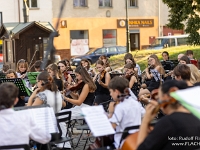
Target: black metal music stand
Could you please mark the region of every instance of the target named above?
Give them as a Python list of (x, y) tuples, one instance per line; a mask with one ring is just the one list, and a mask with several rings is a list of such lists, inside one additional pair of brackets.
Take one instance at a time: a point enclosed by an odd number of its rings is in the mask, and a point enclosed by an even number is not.
[(123, 76), (125, 74), (123, 73), (110, 73), (111, 79), (115, 77), (116, 76)]
[(11, 82), (15, 84), (19, 89), (19, 95), (24, 96), (30, 96), (32, 92), (32, 91), (25, 86), (25, 81), (20, 78), (16, 78), (14, 79), (0, 79), (0, 84), (6, 82)]

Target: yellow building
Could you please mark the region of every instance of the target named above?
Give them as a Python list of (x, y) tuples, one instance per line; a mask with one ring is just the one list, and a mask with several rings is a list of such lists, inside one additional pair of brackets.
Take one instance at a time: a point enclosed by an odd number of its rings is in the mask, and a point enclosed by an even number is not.
[[(72, 0), (67, 2), (60, 24), (58, 29), (60, 36), (55, 39), (54, 44), (57, 50), (57, 53), (61, 55), (62, 59), (65, 58), (69, 58), (73, 52), (70, 52), (71, 47), (74, 40), (79, 39), (83, 39), (87, 40), (89, 48), (94, 48), (113, 45), (126, 46), (126, 33), (125, 20), (126, 12), (125, 1), (117, 0)], [(162, 35), (161, 30), (162, 26), (167, 19), (165, 13), (160, 13), (160, 8), (168, 10), (163, 4), (159, 4), (158, 0), (153, 0), (149, 1), (143, 0), (128, 0), (129, 27), (130, 33), (130, 40), (131, 50), (142, 49), (146, 47), (151, 44), (152, 40), (159, 35)], [(54, 15), (53, 23), (55, 27), (57, 20), (56, 16), (58, 15), (59, 11), (59, 4), (53, 1), (53, 17)], [(160, 15), (165, 16), (166, 20), (163, 17), (159, 21)]]

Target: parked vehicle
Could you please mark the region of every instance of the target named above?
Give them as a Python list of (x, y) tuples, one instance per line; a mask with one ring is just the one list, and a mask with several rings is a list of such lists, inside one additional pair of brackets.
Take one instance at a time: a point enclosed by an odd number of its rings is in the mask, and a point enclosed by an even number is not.
[(126, 47), (122, 46), (112, 46), (108, 47), (103, 47), (91, 50), (87, 53), (85, 55), (73, 57), (70, 61), (72, 66), (78, 66), (80, 64), (81, 60), (81, 59), (85, 59), (89, 60), (91, 64), (95, 63), (101, 55), (104, 55), (108, 57), (115, 55), (120, 54), (126, 53)]
[(170, 36), (165, 36), (156, 38), (152, 44), (150, 45), (149, 49), (153, 49), (157, 50), (169, 47), (180, 46), (189, 44), (187, 43), (187, 39), (189, 35), (187, 34), (188, 35), (184, 35)]

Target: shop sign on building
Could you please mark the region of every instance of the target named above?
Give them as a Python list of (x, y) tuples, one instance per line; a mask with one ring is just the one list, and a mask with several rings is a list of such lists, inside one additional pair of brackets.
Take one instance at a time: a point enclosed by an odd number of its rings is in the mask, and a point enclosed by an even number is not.
[[(150, 27), (154, 27), (154, 19), (129, 19), (129, 28), (141, 28)], [(126, 26), (126, 20), (124, 19), (118, 19), (117, 22), (117, 27), (120, 28), (125, 28)]]

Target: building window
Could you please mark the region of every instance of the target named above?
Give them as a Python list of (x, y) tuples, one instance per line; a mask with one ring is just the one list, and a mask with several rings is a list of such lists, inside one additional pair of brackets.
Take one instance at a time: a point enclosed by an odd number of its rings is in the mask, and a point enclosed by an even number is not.
[(99, 7), (112, 7), (112, 0), (99, 0)]
[(129, 0), (129, 7), (137, 7), (138, 5), (137, 0)]
[(29, 8), (38, 8), (38, 5), (37, 0), (27, 0), (27, 4)]
[(87, 7), (87, 0), (73, 0), (73, 3), (74, 7)]
[(71, 50), (71, 54), (72, 56), (77, 55), (83, 55), (89, 51), (89, 41), (88, 30), (71, 30), (70, 32), (70, 36), (71, 42), (70, 40), (71, 45), (70, 50)]
[(103, 30), (103, 46), (113, 46), (117, 45), (117, 43), (116, 36), (117, 38), (116, 34), (116, 30)]

